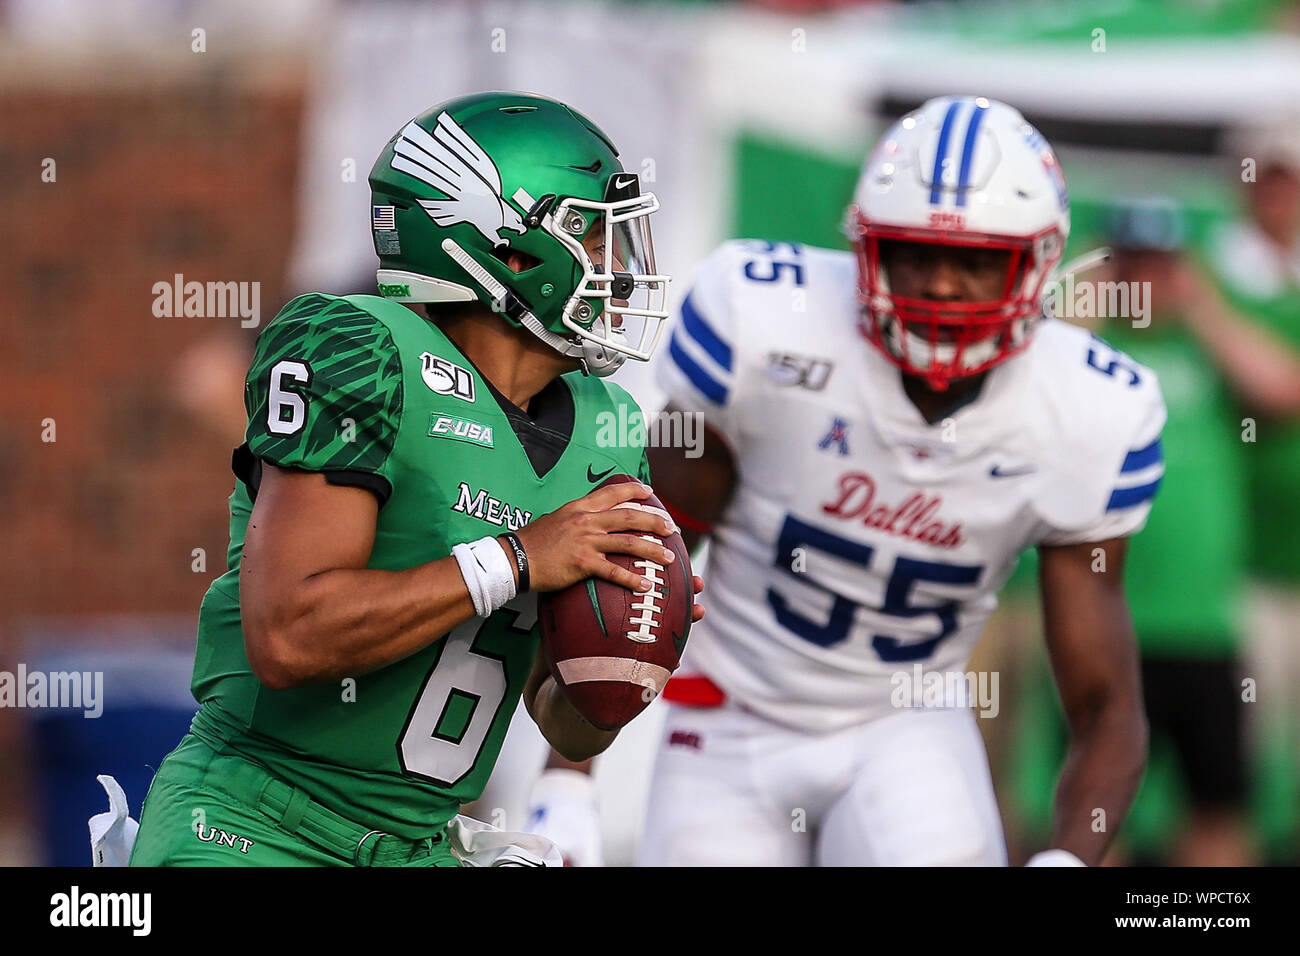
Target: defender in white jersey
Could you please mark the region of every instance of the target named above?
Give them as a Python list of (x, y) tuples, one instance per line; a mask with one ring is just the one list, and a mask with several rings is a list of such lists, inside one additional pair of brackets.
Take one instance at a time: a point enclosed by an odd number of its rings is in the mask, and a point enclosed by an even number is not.
[(640, 859), (647, 864), (1004, 864), (1006, 852), (986, 759), (969, 700), (933, 691), (937, 675), (961, 675), (1004, 583), (1024, 548), (1039, 548), (1047, 642), (1073, 735), (1058, 793), (1054, 849), (1033, 862), (1097, 863), (1123, 818), (1145, 765), (1146, 737), (1134, 639), (1122, 588), (1124, 538), (1143, 526), (1162, 473), (1159, 437), (1166, 413), (1154, 375), (1085, 330), (1042, 316), (1042, 294), (1065, 245), (1069, 223), (1064, 177), (1048, 144), (1012, 107), (980, 98), (947, 97), (929, 102), (888, 131), (864, 169), (848, 220), (857, 255), (765, 241), (728, 242), (703, 264), (681, 309), (660, 374), (674, 408), (703, 413), (709, 429), (702, 459), (661, 447), (650, 457), (655, 488), (692, 540), (709, 533), (709, 615), (694, 628), (685, 663), (664, 694), (672, 703), (658, 756)]

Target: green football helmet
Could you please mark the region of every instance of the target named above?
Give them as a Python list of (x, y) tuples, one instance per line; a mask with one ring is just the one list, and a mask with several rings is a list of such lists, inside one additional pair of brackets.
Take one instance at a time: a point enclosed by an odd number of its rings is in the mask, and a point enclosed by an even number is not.
[[(401, 302), (429, 303), (477, 300), (486, 303), (511, 324), (524, 327), (561, 354), (577, 359), (592, 374), (609, 375), (629, 357), (648, 361), (663, 331), (669, 277), (656, 272), (648, 217), (660, 207), (653, 194), (641, 194), (638, 176), (623, 169), (607, 136), (586, 118), (557, 101), (526, 93), (488, 92), (447, 100), (409, 122), (389, 141), (370, 173), (373, 239), (381, 263), (377, 275), (381, 295)], [(640, 335), (634, 338), (623, 325), (629, 316), (640, 320)], [(506, 262), (513, 253), (521, 253), (517, 272)]]

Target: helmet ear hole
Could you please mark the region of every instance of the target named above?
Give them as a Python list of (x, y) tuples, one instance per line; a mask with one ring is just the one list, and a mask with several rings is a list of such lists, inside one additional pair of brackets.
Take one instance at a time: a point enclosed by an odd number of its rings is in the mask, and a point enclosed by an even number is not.
[(507, 247), (496, 247), (491, 250), (491, 255), (515, 273), (523, 273), (543, 264), (541, 259), (528, 253)]

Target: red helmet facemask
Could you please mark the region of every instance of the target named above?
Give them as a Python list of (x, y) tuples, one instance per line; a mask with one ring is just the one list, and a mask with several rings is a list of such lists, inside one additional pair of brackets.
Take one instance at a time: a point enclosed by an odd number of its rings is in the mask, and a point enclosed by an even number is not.
[[(1033, 236), (1017, 237), (972, 234), (953, 230), (876, 225), (852, 208), (849, 225), (859, 265), (859, 300), (862, 306), (861, 328), (864, 336), (905, 373), (923, 379), (932, 390), (945, 391), (952, 381), (981, 373), (1023, 351), (1030, 344), (1033, 324), (1041, 318), (1043, 285), (1061, 255), (1063, 245), (1059, 231), (1053, 227)], [(906, 297), (890, 290), (887, 271), (881, 261), (881, 242), (894, 240), (950, 247), (1006, 251), (1005, 272), (997, 298), (981, 301), (961, 301)]]

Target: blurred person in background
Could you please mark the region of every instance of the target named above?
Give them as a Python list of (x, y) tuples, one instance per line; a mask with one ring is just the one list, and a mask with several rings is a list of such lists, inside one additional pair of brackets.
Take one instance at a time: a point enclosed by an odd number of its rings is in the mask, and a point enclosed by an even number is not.
[[(1289, 843), (1292, 856), (1297, 844), (1295, 805), (1300, 796), (1297, 754), (1300, 750), (1300, 587), (1300, 494), (1300, 387), (1292, 377), (1270, 375), (1261, 367), (1238, 391), (1241, 415), (1255, 425), (1256, 433), (1245, 457), (1249, 502), (1247, 565), (1250, 579), (1249, 675), (1258, 681), (1258, 708), (1253, 730), (1264, 761), (1264, 814), (1271, 841)], [(1300, 116), (1272, 124), (1239, 130), (1229, 145), (1229, 155), (1241, 176), (1242, 215), (1219, 228), (1211, 239), (1208, 259), (1225, 294), (1255, 330), (1267, 335), (1278, 359), (1300, 360)]]
[(178, 408), (184, 412), (190, 425), (211, 435), (213, 439), (231, 447), (240, 445), (246, 422), (246, 415), (242, 401), (242, 385), (251, 355), (251, 342), (246, 336), (229, 333), (215, 333), (203, 336), (177, 356), (172, 380), (173, 398)]
[[(1039, 549), (1045, 640), (1073, 737), (1058, 785), (1051, 848), (1030, 858), (1029, 866), (1099, 863), (1137, 788), (1147, 753), (1136, 650), (1121, 582), (1127, 539), (1142, 529), (1158, 484), (1164, 407), (1155, 375), (1076, 328), (1042, 315), (1044, 284), (1057, 266), (1069, 232), (1069, 192), (1048, 142), (1015, 109), (993, 99), (962, 96), (933, 98), (888, 129), (863, 168), (845, 226), (857, 255), (789, 242), (729, 241), (698, 269), (659, 371), (673, 408), (702, 413), (707, 424), (703, 455), (694, 463), (670, 447), (648, 453), (658, 493), (692, 544), (709, 535), (711, 607), (663, 697), (672, 704), (660, 742), (639, 862), (652, 865), (1006, 865), (1008, 853), (974, 709), (968, 658), (1021, 551)], [(1091, 826), (1099, 807), (1110, 821), (1104, 833)], [(1113, 573), (1095, 574), (1099, 552)]]
[[(1253, 857), (1244, 816), (1247, 789), (1238, 604), (1244, 577), (1246, 493), (1243, 471), (1245, 455), (1231, 393), (1258, 393), (1260, 378), (1276, 384), (1300, 379), (1300, 373), (1234, 315), (1184, 252), (1186, 228), (1181, 210), (1170, 200), (1149, 199), (1118, 204), (1107, 211), (1107, 237), (1115, 252), (1110, 278), (1129, 290), (1129, 302), (1145, 301), (1150, 311), (1140, 319), (1113, 314), (1102, 331), (1109, 341), (1158, 373), (1169, 413), (1161, 441), (1166, 463), (1161, 509), (1155, 509), (1144, 532), (1130, 546), (1125, 582), (1141, 651), (1144, 695), (1154, 751), (1172, 747), (1190, 812), (1165, 861), (1180, 865), (1246, 865)], [(1160, 798), (1144, 786), (1132, 811), (1135, 821), (1150, 813)]]

